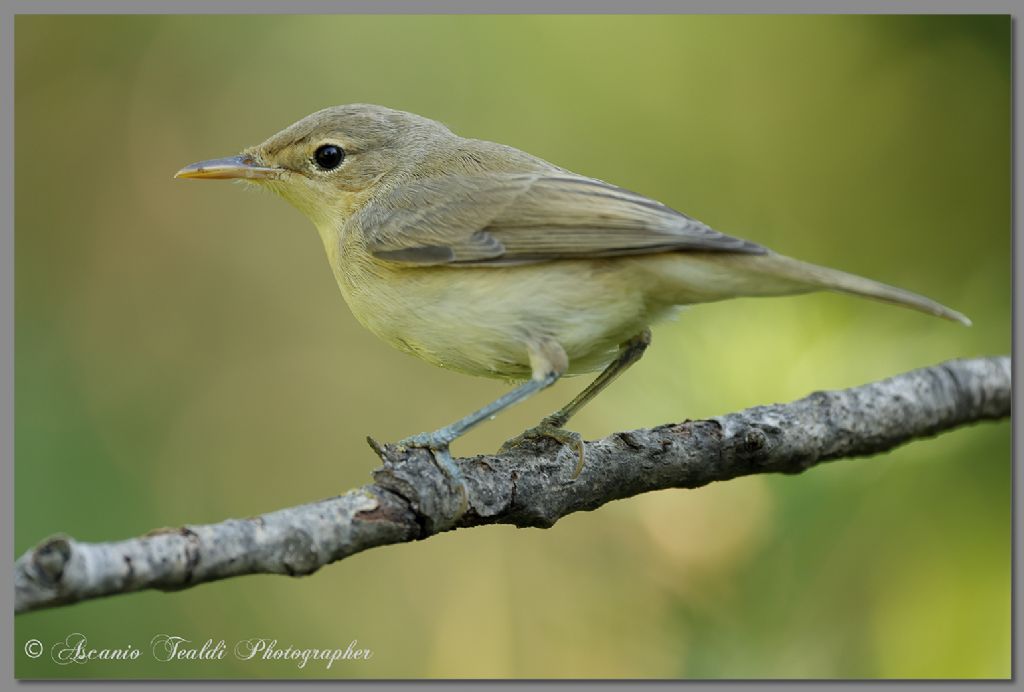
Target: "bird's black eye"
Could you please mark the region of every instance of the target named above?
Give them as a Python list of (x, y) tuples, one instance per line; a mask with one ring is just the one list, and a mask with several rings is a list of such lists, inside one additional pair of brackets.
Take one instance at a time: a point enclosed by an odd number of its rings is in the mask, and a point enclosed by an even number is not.
[(345, 157), (345, 152), (341, 147), (331, 144), (326, 144), (317, 148), (314, 154), (314, 161), (318, 167), (324, 170), (332, 170), (336, 168), (341, 164)]

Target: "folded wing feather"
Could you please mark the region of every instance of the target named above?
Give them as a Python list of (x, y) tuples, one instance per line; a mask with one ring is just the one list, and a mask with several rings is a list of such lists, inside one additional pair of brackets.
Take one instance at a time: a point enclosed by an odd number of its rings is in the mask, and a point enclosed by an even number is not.
[(362, 225), (370, 252), (379, 259), (415, 265), (446, 265), (497, 266), (563, 259), (605, 257), (690, 250), (764, 255), (766, 248), (718, 232), (696, 220), (648, 198), (594, 179), (554, 172), (542, 174), (497, 173), (423, 179), (397, 187), (386, 197), (376, 201), (351, 220)]

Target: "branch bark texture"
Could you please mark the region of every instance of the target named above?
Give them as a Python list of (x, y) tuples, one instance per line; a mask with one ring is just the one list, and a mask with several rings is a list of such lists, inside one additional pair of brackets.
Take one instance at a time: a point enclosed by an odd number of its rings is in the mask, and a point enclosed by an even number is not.
[(465, 493), (451, 482), (428, 451), (387, 445), (377, 448), (384, 464), (374, 472), (374, 482), (339, 496), (254, 517), (157, 531), (118, 542), (84, 543), (64, 535), (50, 536), (15, 562), (16, 613), (146, 589), (176, 590), (219, 579), (257, 573), (303, 575), (372, 547), (421, 539), (444, 530), (499, 523), (525, 527), (550, 527), (563, 516), (649, 491), (668, 488), (692, 488), (753, 473), (798, 473), (824, 461), (877, 454), (916, 438), (928, 437), (969, 423), (1006, 418), (1011, 412), (1011, 363), (1006, 356), (951, 361), (846, 390), (815, 393), (792, 403), (756, 407), (714, 418), (617, 433), (586, 444), (586, 463), (579, 478), (573, 479), (574, 453), (546, 438), (501, 454), (455, 459), (465, 479)]

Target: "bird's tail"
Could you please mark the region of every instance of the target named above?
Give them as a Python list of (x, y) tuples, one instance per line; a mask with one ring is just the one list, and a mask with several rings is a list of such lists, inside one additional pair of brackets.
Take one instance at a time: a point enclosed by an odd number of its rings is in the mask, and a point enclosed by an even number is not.
[[(800, 261), (772, 252), (766, 254), (730, 255), (714, 253), (685, 253), (694, 261), (686, 263), (690, 269), (686, 270), (677, 263), (670, 271), (674, 276), (674, 283), (690, 298), (679, 302), (700, 302), (738, 296), (756, 296), (796, 294), (820, 290), (828, 290), (862, 296), (907, 307), (969, 326), (971, 322), (966, 316), (924, 296), (849, 273)], [(729, 286), (722, 295), (700, 295), (710, 285)], [(705, 279), (714, 277), (714, 281), (692, 281), (702, 274)]]
[(781, 255), (771, 253), (763, 257), (763, 263), (774, 275), (789, 278), (814, 288), (818, 288), (867, 297), (881, 301), (902, 305), (929, 314), (970, 326), (971, 321), (964, 315), (922, 295), (849, 273), (800, 261)]

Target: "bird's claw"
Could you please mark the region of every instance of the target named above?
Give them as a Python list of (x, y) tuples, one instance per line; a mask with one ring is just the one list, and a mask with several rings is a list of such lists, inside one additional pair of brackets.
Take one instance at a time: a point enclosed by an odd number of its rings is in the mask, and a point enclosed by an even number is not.
[(577, 461), (572, 478), (576, 479), (580, 474), (584, 464), (584, 442), (580, 434), (546, 422), (541, 422), (540, 424), (527, 430), (518, 436), (507, 441), (501, 446), (499, 452), (504, 452), (521, 445), (527, 441), (542, 438), (547, 438), (555, 440), (570, 448), (576, 453)]

